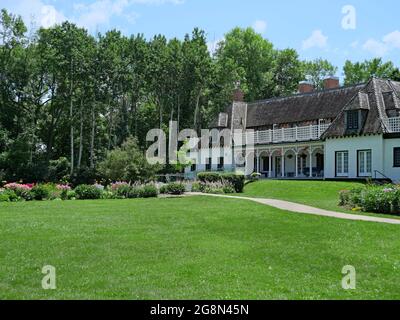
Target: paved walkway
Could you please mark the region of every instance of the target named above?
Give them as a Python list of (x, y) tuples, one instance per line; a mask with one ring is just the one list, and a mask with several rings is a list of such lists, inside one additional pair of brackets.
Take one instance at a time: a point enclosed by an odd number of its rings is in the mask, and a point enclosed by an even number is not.
[(400, 220), (394, 219), (374, 217), (372, 216), (357, 215), (331, 211), (321, 209), (286, 201), (270, 199), (255, 198), (235, 196), (221, 195), (210, 194), (196, 193), (189, 193), (186, 195), (193, 196), (204, 196), (217, 197), (238, 199), (251, 201), (283, 210), (288, 211), (299, 213), (322, 216), (331, 217), (341, 219), (359, 221), (364, 221), (380, 223), (395, 224), (400, 225)]

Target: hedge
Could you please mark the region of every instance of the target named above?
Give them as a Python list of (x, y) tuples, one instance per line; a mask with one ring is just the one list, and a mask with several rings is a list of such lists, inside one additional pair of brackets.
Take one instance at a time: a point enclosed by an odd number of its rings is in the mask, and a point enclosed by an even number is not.
[(240, 174), (230, 173), (207, 172), (203, 172), (205, 173), (199, 173), (197, 176), (198, 180), (203, 183), (218, 183), (218, 182), (231, 184), (234, 188), (236, 193), (242, 193), (244, 189), (245, 183), (245, 176)]

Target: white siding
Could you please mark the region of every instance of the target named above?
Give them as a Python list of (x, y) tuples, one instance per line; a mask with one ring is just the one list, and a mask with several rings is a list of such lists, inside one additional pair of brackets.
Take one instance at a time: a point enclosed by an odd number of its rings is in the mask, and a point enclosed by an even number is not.
[(336, 178), (335, 165), (335, 157), (337, 151), (349, 151), (349, 174), (348, 178), (358, 178), (358, 173), (357, 154), (359, 150), (372, 150), (372, 174), (374, 177), (374, 171), (377, 170), (384, 173), (384, 141), (382, 135), (377, 135), (373, 136), (354, 137), (335, 139), (328, 139), (325, 144), (325, 178)]
[(385, 139), (384, 142), (384, 174), (396, 182), (400, 182), (400, 168), (396, 168), (392, 165), (394, 165), (394, 148), (400, 148), (400, 139), (396, 138), (397, 139)]

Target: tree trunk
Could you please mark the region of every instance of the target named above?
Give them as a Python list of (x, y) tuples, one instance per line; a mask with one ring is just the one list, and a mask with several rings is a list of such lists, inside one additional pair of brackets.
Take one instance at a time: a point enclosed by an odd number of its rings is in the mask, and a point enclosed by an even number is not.
[(80, 169), (81, 165), (83, 149), (83, 127), (84, 123), (83, 118), (83, 101), (81, 98), (81, 102), (80, 119), (80, 133), (79, 144), (79, 148), (78, 161), (77, 168)]
[(198, 125), (199, 111), (199, 107), (201, 94), (201, 90), (199, 90), (199, 92), (196, 98), (196, 105), (194, 115), (194, 128), (197, 132), (198, 130)]
[(71, 58), (70, 75), (70, 148), (71, 156), (70, 154), (71, 160), (70, 159), (71, 165), (71, 172), (70, 170), (71, 175), (73, 174), (74, 170), (74, 135), (73, 116), (73, 75), (72, 77), (73, 69), (73, 63)]
[(93, 169), (94, 167), (94, 152), (95, 134), (95, 127), (96, 121), (94, 107), (93, 105), (92, 110), (92, 117), (91, 132), (90, 151), (90, 168)]

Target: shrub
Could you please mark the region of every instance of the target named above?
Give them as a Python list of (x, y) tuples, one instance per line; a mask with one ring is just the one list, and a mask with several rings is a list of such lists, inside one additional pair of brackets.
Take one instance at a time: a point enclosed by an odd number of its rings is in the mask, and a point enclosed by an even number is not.
[(101, 162), (98, 165), (99, 172), (103, 178), (113, 181), (123, 180), (126, 181), (140, 181), (145, 182), (150, 180), (154, 177), (158, 167), (149, 164), (144, 154), (139, 148), (137, 140), (133, 138), (128, 138), (122, 145), (121, 147), (108, 152), (105, 159)]
[(155, 185), (149, 184), (147, 185), (145, 185), (139, 188), (139, 197), (142, 198), (148, 198), (157, 197), (158, 195), (158, 191)]
[(21, 198), (12, 190), (5, 190), (0, 193), (0, 202), (16, 202), (20, 200)]
[(168, 194), (173, 195), (182, 195), (186, 190), (185, 185), (181, 183), (173, 182), (175, 183), (170, 183), (168, 184), (166, 189)]
[(161, 185), (159, 189), (159, 193), (162, 194), (166, 194), (168, 193), (168, 189), (166, 184), (162, 185)]
[(100, 199), (102, 196), (103, 191), (94, 185), (79, 185), (79, 186), (75, 188), (75, 190), (76, 198), (80, 200), (91, 200)]
[(31, 190), (31, 194), (33, 199), (39, 201), (45, 200), (49, 198), (50, 197), (50, 193), (49, 188), (45, 185), (35, 185)]
[(227, 183), (231, 184), (236, 192), (238, 193), (242, 193), (244, 189), (245, 183), (245, 176), (241, 174), (229, 173), (204, 172), (206, 173), (199, 173), (197, 177), (198, 177), (199, 181), (204, 184), (207, 183), (217, 183), (219, 182), (224, 184)]
[(116, 187), (115, 185), (111, 187), (113, 191), (113, 192), (117, 198), (121, 198), (123, 199), (128, 198), (132, 188), (129, 184), (125, 183), (123, 184), (118, 184)]
[(14, 191), (17, 196), (18, 197), (24, 200), (28, 201), (32, 200), (32, 197), (31, 190), (33, 186), (32, 184), (23, 184), (13, 183), (9, 183), (4, 186), (5, 189)]
[(203, 191), (204, 193), (215, 194), (224, 194), (224, 187), (225, 185), (221, 182), (208, 182), (203, 185)]
[(400, 188), (391, 185), (385, 186), (380, 186), (368, 185), (363, 187), (354, 189), (347, 191), (345, 190), (340, 192), (340, 205), (349, 207), (353, 209), (360, 209), (366, 212), (370, 212), (392, 214), (400, 214)]
[(217, 182), (221, 181), (221, 173), (211, 172), (202, 172), (197, 175), (198, 181), (199, 179), (202, 183), (213, 182)]
[(74, 200), (76, 199), (76, 195), (75, 191), (68, 191), (67, 194), (66, 200)]
[(195, 182), (192, 185), (192, 187), (191, 191), (194, 192), (203, 192), (203, 185), (199, 182)]
[(226, 174), (222, 174), (222, 181), (225, 182), (232, 184), (232, 185), (237, 193), (243, 193), (244, 188), (245, 184), (245, 176), (240, 174), (228, 173), (224, 173)]
[(339, 200), (340, 198), (339, 205), (342, 206), (347, 206), (350, 202), (351, 191), (349, 190), (343, 190), (339, 192)]
[(0, 202), (6, 202), (10, 201), (10, 199), (9, 195), (6, 191), (2, 191), (1, 193), (0, 191)]
[(56, 189), (60, 192), (60, 198), (63, 200), (68, 200), (68, 192), (72, 191), (71, 190), (71, 187), (68, 185), (64, 185), (58, 184), (60, 185), (56, 185)]

